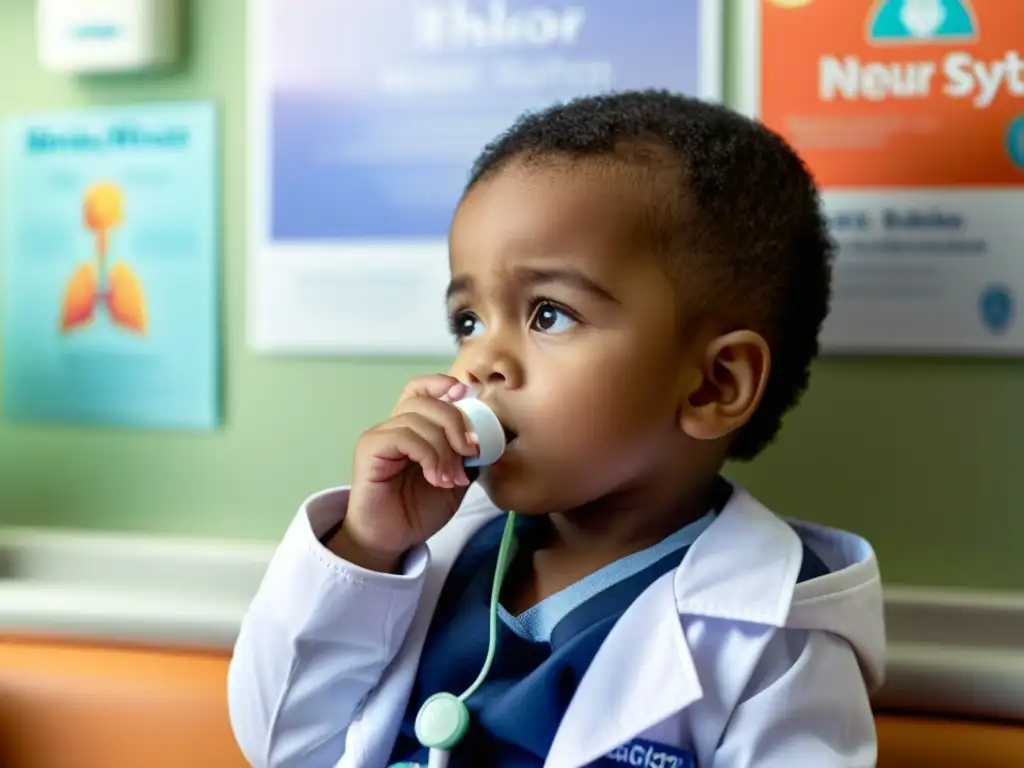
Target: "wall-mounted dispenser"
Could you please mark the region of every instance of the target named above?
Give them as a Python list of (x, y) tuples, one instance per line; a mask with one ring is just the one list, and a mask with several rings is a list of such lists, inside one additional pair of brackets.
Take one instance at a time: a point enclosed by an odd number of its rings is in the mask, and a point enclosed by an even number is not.
[(183, 0), (37, 0), (37, 33), (40, 61), (45, 69), (72, 74), (124, 73), (166, 68), (175, 64), (180, 54)]

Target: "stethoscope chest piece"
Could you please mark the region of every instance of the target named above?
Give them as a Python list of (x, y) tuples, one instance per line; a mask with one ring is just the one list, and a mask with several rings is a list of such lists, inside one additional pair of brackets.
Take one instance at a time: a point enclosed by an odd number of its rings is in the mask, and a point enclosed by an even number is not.
[(468, 729), (470, 717), (469, 710), (460, 698), (452, 694), (442, 692), (429, 697), (420, 708), (415, 721), (415, 734), (421, 745), (429, 749), (429, 766), (407, 762), (394, 764), (389, 768), (445, 768), (448, 764), (450, 752), (464, 737)]
[(415, 731), (417, 738), (422, 745), (430, 749), (450, 750), (460, 742), (468, 729), (470, 714), (465, 704), (455, 695), (443, 692), (434, 695), (427, 699), (419, 710), (415, 722)]

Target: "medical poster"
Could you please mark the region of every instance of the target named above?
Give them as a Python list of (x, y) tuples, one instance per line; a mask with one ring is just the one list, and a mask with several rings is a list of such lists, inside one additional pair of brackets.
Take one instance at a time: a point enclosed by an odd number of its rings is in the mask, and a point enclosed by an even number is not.
[(1020, 304), (1024, 283), (1024, 3), (1001, 0), (758, 0), (759, 19), (749, 17), (746, 106), (789, 140), (802, 155), (821, 184), (833, 234), (840, 248), (835, 274), (833, 309), (822, 334), (826, 350), (841, 352), (932, 354), (1016, 354), (1024, 351), (1024, 324)]
[(250, 273), (250, 341), (259, 351), (284, 353), (400, 355), (451, 354), (454, 349), (444, 320), (443, 295), (447, 277), (446, 231), (476, 154), (521, 114), (581, 95), (620, 89), (658, 87), (719, 99), (721, 88), (721, 0), (257, 0), (251, 4), (251, 98), (253, 207)]
[(218, 182), (217, 121), (212, 104), (194, 103), (83, 110), (18, 117), (8, 124), (5, 196), (7, 200), (4, 392), (6, 417), (17, 420), (170, 429), (209, 429), (218, 423)]

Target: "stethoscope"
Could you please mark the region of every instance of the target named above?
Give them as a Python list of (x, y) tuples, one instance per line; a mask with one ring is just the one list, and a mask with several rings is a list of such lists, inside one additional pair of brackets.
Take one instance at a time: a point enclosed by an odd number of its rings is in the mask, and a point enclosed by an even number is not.
[[(466, 702), (484, 683), (491, 669), (496, 649), (498, 613), (501, 590), (506, 575), (515, 557), (518, 545), (514, 530), (515, 514), (508, 512), (500, 546), (492, 586), (489, 610), (489, 639), (487, 653), (482, 667), (475, 681), (459, 696), (444, 691), (430, 696), (419, 709), (415, 721), (415, 734), (421, 745), (429, 750), (428, 768), (447, 768), (451, 752), (462, 740), (468, 730), (470, 715)], [(422, 768), (421, 764), (405, 762), (396, 764), (390, 768)]]
[[(428, 768), (447, 768), (452, 750), (461, 742), (468, 730), (470, 715), (466, 702), (484, 683), (491, 669), (496, 651), (498, 614), (501, 591), (507, 573), (515, 557), (518, 546), (514, 528), (515, 513), (509, 511), (501, 540), (492, 585), (489, 609), (489, 637), (487, 653), (482, 667), (475, 681), (460, 695), (444, 692), (432, 695), (423, 703), (416, 716), (414, 730), (419, 744), (429, 750)], [(492, 410), (481, 401), (471, 397), (453, 403), (463, 412), (479, 446), (478, 456), (465, 461), (466, 467), (479, 467), (495, 462), (506, 448), (504, 430)], [(395, 764), (389, 768), (423, 768), (419, 763), (404, 762)]]

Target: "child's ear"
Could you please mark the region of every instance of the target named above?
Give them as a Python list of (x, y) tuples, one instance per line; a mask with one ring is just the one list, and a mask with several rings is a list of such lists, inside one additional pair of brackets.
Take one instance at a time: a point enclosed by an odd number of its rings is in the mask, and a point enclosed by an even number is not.
[(711, 440), (722, 438), (744, 425), (751, 417), (760, 403), (769, 376), (771, 363), (769, 346), (761, 335), (749, 330), (740, 330), (713, 338), (705, 348), (681, 409), (680, 425), (684, 432), (694, 439)]

